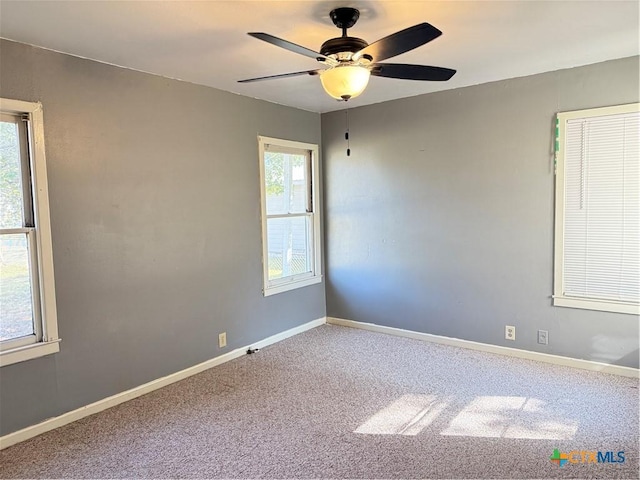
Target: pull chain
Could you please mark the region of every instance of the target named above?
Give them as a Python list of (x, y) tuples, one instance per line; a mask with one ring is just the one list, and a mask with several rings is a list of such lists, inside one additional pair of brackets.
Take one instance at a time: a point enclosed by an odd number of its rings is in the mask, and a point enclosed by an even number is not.
[(346, 111), (346, 126), (345, 139), (347, 142), (347, 156), (350, 156), (350, 150), (349, 131), (349, 117), (348, 108)]

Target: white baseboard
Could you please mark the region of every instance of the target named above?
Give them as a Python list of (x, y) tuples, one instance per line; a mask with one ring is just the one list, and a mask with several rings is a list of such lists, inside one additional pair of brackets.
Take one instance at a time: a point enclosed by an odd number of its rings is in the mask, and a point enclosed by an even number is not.
[(570, 367), (634, 378), (638, 378), (640, 373), (638, 369), (579, 359), (500, 346), (418, 332), (391, 327), (342, 319), (333, 317), (327, 317), (326, 322), (330, 324), (366, 330), (447, 345), (497, 354), (521, 358)]
[(0, 437), (0, 450), (54, 429), (94, 414), (143, 395), (239, 357), (246, 354), (248, 348), (262, 348), (326, 323), (326, 318), (324, 317), (274, 335), (244, 347), (238, 348), (232, 351), (199, 364), (133, 388), (63, 414), (46, 420), (42, 422), (8, 434)]

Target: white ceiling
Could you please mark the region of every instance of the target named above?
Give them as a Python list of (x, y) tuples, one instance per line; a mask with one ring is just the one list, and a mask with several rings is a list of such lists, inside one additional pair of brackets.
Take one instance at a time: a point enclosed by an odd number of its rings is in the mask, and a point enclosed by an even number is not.
[[(0, 36), (6, 38), (112, 64), (191, 82), (316, 112), (324, 112), (405, 97), (631, 56), (639, 53), (639, 1), (631, 1), (349, 1), (35, 1), (0, 0)], [(236, 83), (240, 79), (318, 68), (314, 60), (249, 37), (246, 32), (263, 31), (318, 51), (324, 40), (341, 35), (329, 20), (329, 10), (339, 6), (352, 6), (361, 10), (361, 18), (348, 33), (371, 42), (404, 28), (426, 21), (443, 31), (443, 35), (432, 42), (388, 61), (442, 66), (457, 69), (458, 73), (448, 82), (422, 82), (373, 77), (367, 89), (361, 96), (346, 103), (333, 100), (323, 92), (318, 77), (304, 76), (246, 84)]]

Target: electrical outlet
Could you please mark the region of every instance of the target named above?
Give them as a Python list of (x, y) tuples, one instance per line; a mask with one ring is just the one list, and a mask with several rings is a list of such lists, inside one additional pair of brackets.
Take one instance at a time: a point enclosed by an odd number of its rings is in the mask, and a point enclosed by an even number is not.
[(219, 334), (219, 347), (221, 348), (226, 347), (227, 343), (226, 332), (224, 332)]
[(505, 325), (505, 339), (515, 341), (516, 337), (516, 330), (515, 326), (511, 326), (507, 325), (506, 327)]
[(548, 345), (548, 331), (544, 330), (538, 330), (538, 344)]

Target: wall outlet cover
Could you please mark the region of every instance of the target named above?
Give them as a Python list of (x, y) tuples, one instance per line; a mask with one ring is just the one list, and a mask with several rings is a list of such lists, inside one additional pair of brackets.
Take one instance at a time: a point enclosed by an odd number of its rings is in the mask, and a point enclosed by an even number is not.
[(548, 331), (544, 330), (538, 330), (538, 344), (548, 345)]
[(515, 326), (511, 326), (507, 325), (506, 327), (505, 325), (505, 339), (515, 341), (516, 337), (516, 331)]

